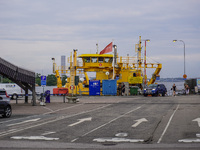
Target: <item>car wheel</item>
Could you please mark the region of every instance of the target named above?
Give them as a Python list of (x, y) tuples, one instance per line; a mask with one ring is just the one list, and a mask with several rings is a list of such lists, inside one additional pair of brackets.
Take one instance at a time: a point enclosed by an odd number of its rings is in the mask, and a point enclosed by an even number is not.
[(158, 96), (159, 93), (157, 91), (156, 93), (151, 96)]
[(3, 115), (3, 117), (8, 118), (11, 116), (12, 112), (12, 111), (11, 107), (7, 106), (5, 109), (5, 111)]

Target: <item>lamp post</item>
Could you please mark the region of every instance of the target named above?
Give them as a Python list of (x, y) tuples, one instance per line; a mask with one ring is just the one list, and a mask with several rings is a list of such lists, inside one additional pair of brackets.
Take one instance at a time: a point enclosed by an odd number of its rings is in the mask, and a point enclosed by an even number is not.
[(179, 41), (183, 43), (184, 47), (184, 73), (183, 78), (186, 79), (187, 77), (186, 73), (185, 72), (185, 42), (182, 40), (173, 40), (173, 42), (175, 42)]
[(146, 39), (141, 41), (145, 41), (145, 46), (144, 59), (144, 83), (146, 86), (146, 42), (150, 42), (150, 39)]

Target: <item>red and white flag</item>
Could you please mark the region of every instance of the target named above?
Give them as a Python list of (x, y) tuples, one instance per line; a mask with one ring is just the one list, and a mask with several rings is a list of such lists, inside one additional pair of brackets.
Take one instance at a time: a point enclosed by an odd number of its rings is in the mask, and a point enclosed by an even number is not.
[(112, 48), (113, 46), (112, 42), (106, 46), (100, 53), (100, 54), (104, 54), (107, 53), (112, 52)]

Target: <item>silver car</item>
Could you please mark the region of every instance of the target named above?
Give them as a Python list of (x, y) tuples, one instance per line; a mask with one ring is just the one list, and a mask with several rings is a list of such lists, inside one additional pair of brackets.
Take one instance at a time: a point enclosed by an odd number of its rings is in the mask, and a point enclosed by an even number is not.
[(12, 109), (10, 103), (10, 98), (7, 94), (7, 93), (5, 89), (0, 89), (0, 115), (1, 113), (3, 117), (9, 118), (10, 117), (12, 113)]

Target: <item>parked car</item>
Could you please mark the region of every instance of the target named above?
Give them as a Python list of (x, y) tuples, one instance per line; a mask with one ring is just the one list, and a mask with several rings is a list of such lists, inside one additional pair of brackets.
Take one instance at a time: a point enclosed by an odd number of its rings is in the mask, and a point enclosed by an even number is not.
[(10, 98), (7, 94), (6, 90), (4, 89), (0, 89), (0, 114), (4, 117), (9, 118), (10, 117), (12, 113), (12, 109), (10, 103)]
[(166, 96), (165, 95), (167, 92), (167, 90), (164, 84), (150, 84), (148, 87), (144, 88), (143, 93), (144, 96), (150, 95), (154, 96), (158, 96), (160, 93), (162, 96)]

